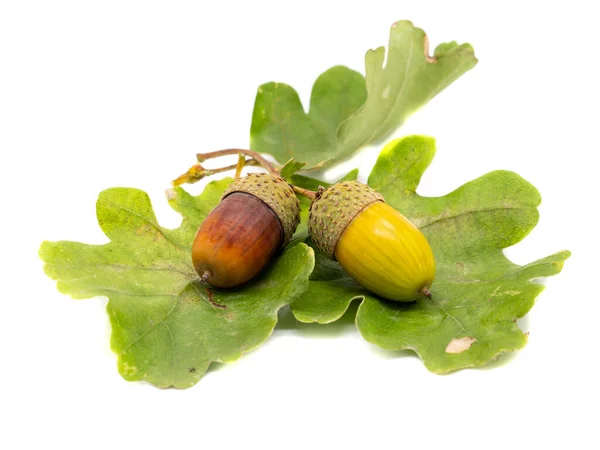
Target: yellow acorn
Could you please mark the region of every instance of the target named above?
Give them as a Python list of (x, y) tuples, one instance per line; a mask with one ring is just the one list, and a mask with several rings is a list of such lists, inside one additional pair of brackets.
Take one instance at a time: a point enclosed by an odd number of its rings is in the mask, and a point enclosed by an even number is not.
[(316, 246), (331, 259), (337, 261), (355, 281), (376, 294), (387, 299), (399, 301), (414, 301), (420, 296), (431, 296), (430, 290), (435, 274), (435, 263), (432, 251), (425, 237), (420, 230), (401, 214), (385, 203), (382, 195), (368, 186), (356, 181), (343, 181), (319, 192), (311, 204), (308, 226), (312, 239)]

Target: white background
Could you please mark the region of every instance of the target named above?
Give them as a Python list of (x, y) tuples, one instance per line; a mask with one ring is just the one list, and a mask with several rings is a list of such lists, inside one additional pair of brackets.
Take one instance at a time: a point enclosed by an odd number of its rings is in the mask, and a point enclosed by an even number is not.
[[(588, 2), (377, 2), (264, 2), (8, 1), (0, 5), (0, 71), (1, 295), (1, 449), (42, 448), (462, 448), (543, 448), (552, 445), (578, 449), (599, 448), (598, 427), (598, 272), (598, 172), (598, 26)], [(116, 371), (116, 356), (109, 351), (109, 327), (104, 298), (76, 301), (58, 293), (44, 273), (36, 253), (42, 240), (70, 239), (93, 243), (107, 242), (95, 221), (95, 202), (98, 192), (111, 186), (132, 186), (148, 191), (163, 225), (177, 227), (178, 217), (162, 197), (171, 179), (193, 164), (195, 152), (247, 145), (255, 88), (270, 79), (294, 85), (306, 105), (314, 79), (331, 65), (342, 64), (362, 71), (365, 50), (387, 44), (389, 26), (397, 19), (409, 19), (428, 33), (432, 46), (451, 40), (473, 43), (480, 63), (410, 119), (395, 136), (417, 133), (436, 136), (439, 150), (418, 191), (424, 195), (441, 195), (493, 169), (513, 169), (539, 188), (543, 197), (539, 226), (521, 243), (505, 251), (514, 262), (525, 263), (566, 248), (574, 252), (562, 274), (549, 280), (533, 311), (519, 324), (531, 333), (528, 347), (491, 369), (466, 370), (447, 376), (431, 375), (416, 357), (401, 357), (364, 342), (350, 323), (326, 327), (297, 325), (291, 320), (260, 348), (231, 365), (217, 365), (191, 390), (160, 390), (146, 384), (125, 382)], [(359, 165), (364, 180), (380, 149), (371, 147), (336, 171), (337, 175)]]

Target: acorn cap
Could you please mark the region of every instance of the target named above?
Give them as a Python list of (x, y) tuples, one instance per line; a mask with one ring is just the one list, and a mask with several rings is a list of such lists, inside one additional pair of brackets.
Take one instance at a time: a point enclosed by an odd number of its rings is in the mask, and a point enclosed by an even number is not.
[(335, 184), (324, 190), (320, 190), (315, 199), (311, 202), (308, 224), (308, 229), (312, 239), (316, 246), (331, 259), (335, 261), (334, 252), (339, 239), (346, 228), (359, 213), (370, 204), (379, 201), (385, 202), (382, 195), (368, 186), (357, 181), (344, 181)]
[(235, 179), (225, 191), (221, 199), (222, 200), (229, 195), (235, 192), (242, 192), (250, 194), (260, 199), (270, 207), (280, 220), (284, 234), (282, 247), (285, 247), (291, 239), (295, 231), (300, 220), (300, 204), (291, 186), (283, 179), (267, 173), (251, 173), (246, 176)]

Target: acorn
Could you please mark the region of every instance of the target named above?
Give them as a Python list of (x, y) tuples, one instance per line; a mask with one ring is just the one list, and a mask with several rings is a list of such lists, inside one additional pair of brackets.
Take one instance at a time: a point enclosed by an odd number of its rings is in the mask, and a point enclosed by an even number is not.
[(237, 178), (225, 191), (220, 202), (209, 214), (199, 228), (192, 245), (192, 263), (202, 281), (219, 288), (233, 288), (250, 280), (259, 274), (280, 249), (284, 248), (289, 242), (300, 220), (300, 209), (299, 202), (291, 186), (281, 178), (267, 173), (252, 173), (245, 177)]
[(432, 251), (425, 237), (417, 227), (396, 210), (386, 204), (382, 195), (368, 186), (356, 181), (345, 181), (333, 185), (327, 189), (321, 188), (311, 203), (308, 226), (312, 239), (316, 246), (331, 259), (338, 262), (355, 281), (374, 293), (386, 299), (398, 301), (411, 301), (423, 296), (431, 297), (430, 289), (435, 275), (435, 264)]

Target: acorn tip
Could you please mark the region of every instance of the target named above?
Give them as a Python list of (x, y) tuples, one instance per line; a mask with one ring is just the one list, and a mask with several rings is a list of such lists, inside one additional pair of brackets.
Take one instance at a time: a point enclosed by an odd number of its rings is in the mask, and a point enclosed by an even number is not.
[(202, 283), (206, 283), (211, 274), (210, 273), (207, 269), (206, 272), (205, 270), (200, 278), (200, 280)]
[(432, 298), (432, 294), (428, 287), (429, 286), (424, 286), (420, 291), (421, 294), (429, 298), (430, 299)]

